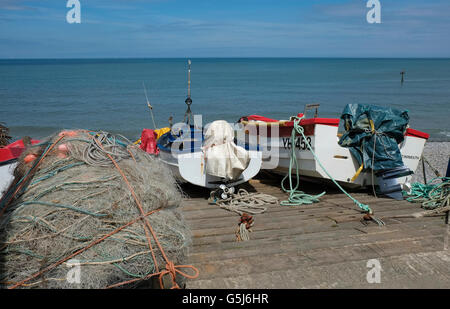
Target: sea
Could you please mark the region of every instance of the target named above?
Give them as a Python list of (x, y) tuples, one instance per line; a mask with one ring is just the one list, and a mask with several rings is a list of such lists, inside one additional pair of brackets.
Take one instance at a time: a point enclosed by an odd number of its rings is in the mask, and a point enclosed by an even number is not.
[[(254, 114), (276, 119), (285, 119), (304, 111), (305, 104), (320, 104), (317, 116), (339, 118), (347, 103), (369, 104), (407, 110), (410, 117), (410, 127), (429, 133), (432, 141), (450, 141), (450, 59), (429, 59), (271, 58), (192, 58), (191, 73), (191, 109), (194, 115), (201, 115), (203, 124), (222, 119), (235, 123), (240, 117)], [(81, 129), (100, 130), (123, 135), (131, 140), (138, 139), (143, 128), (154, 128), (144, 89), (150, 102), (157, 127), (169, 126), (169, 117), (173, 117), (173, 124), (183, 121), (186, 111), (188, 59), (172, 59), (30, 59), (0, 60), (0, 122), (10, 128), (10, 133), (15, 140), (24, 136), (41, 139), (62, 129)], [(404, 71), (404, 82), (400, 81)]]

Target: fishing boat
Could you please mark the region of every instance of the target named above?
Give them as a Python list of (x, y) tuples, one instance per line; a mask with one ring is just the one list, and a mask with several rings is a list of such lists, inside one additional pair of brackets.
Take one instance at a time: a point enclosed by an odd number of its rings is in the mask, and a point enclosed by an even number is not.
[[(179, 182), (190, 183), (202, 187), (213, 189), (221, 188), (224, 197), (229, 193), (234, 193), (234, 186), (248, 181), (259, 173), (262, 162), (262, 152), (257, 144), (239, 143), (236, 137), (236, 132), (230, 124), (223, 120), (215, 121), (207, 126), (197, 125), (191, 110), (192, 101), (190, 93), (190, 83), (191, 61), (188, 60), (188, 91), (186, 101), (187, 109), (183, 121), (173, 127), (154, 130), (144, 129), (141, 136), (141, 148), (148, 152), (153, 154), (172, 171), (172, 173)], [(151, 107), (146, 92), (147, 104), (152, 114), (153, 123), (156, 128)]]
[[(262, 165), (261, 169), (269, 170), (284, 175), (290, 170), (291, 149), (295, 148), (294, 152), (298, 163), (299, 175), (319, 179), (333, 179), (349, 187), (361, 187), (375, 185), (383, 185), (390, 188), (385, 188), (385, 192), (396, 191), (398, 196), (398, 187), (407, 188), (413, 174), (417, 168), (426, 142), (429, 138), (429, 134), (407, 127), (403, 134), (403, 140), (398, 146), (403, 164), (395, 168), (386, 169), (374, 174), (373, 169), (366, 169), (352, 153), (351, 148), (341, 146), (339, 142), (344, 133), (338, 129), (345, 124), (338, 118), (320, 118), (317, 113), (318, 105), (308, 105), (304, 112), (285, 120), (278, 120), (256, 115), (241, 117), (238, 122), (244, 127), (246, 140), (256, 139), (263, 150)], [(291, 135), (294, 128), (294, 120), (302, 118), (299, 123), (304, 131), (304, 135), (296, 134), (294, 144), (292, 140)], [(305, 118), (306, 111), (312, 108), (316, 109), (315, 117)], [(395, 178), (395, 183), (391, 182)]]
[[(223, 144), (206, 144), (205, 140), (211, 139), (210, 131), (192, 127), (188, 134), (182, 137), (178, 134), (174, 134), (172, 131), (163, 135), (158, 139), (157, 146), (159, 150), (159, 159), (170, 168), (177, 179), (182, 182), (187, 182), (199, 186), (212, 189), (217, 188), (232, 188), (237, 185), (246, 182), (258, 174), (262, 163), (262, 153), (257, 146), (252, 148), (249, 144), (240, 146), (236, 144), (233, 135), (228, 135)], [(216, 122), (218, 127), (222, 127), (229, 124), (222, 122)]]

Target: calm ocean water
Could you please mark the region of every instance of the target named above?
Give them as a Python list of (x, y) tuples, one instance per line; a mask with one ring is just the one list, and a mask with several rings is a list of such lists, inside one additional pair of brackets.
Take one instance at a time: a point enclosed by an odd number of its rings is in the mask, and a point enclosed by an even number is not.
[[(257, 114), (280, 119), (285, 119), (304, 110), (304, 104), (320, 103), (319, 116), (338, 118), (346, 103), (359, 103), (389, 106), (409, 111), (411, 127), (430, 133), (433, 140), (450, 140), (450, 59), (259, 59), (192, 59), (192, 109), (195, 114), (202, 114), (204, 123), (219, 119), (234, 121), (244, 115)], [(27, 135), (39, 139), (64, 128), (82, 128), (120, 133), (132, 139), (138, 138), (143, 127), (153, 128), (141, 82), (146, 84), (149, 98), (154, 108), (157, 126), (167, 126), (169, 116), (174, 116), (174, 122), (182, 121), (186, 110), (187, 68), (187, 59), (92, 59), (88, 60), (0, 60), (0, 122), (6, 123), (15, 139)], [(402, 69), (406, 71), (404, 85), (400, 83)]]

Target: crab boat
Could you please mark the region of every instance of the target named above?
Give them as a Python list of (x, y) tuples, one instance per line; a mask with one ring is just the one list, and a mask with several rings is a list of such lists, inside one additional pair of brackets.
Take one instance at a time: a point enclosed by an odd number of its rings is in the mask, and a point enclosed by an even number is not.
[[(374, 178), (373, 169), (362, 169), (362, 165), (352, 153), (351, 148), (340, 146), (339, 141), (344, 133), (338, 132), (340, 124), (344, 125), (340, 118), (320, 118), (316, 115), (312, 118), (302, 118), (299, 123), (303, 128), (306, 139), (297, 133), (294, 146), (291, 139), (295, 116), (287, 120), (277, 120), (255, 115), (243, 117), (238, 121), (244, 126), (246, 140), (256, 139), (263, 150), (262, 165), (261, 169), (269, 170), (284, 175), (290, 170), (290, 156), (291, 148), (294, 147), (299, 167), (299, 175), (319, 179), (331, 179), (318, 163), (319, 160), (323, 166), (334, 179), (344, 185), (351, 188), (383, 184), (388, 186), (399, 185), (407, 189), (413, 174), (417, 168), (426, 142), (429, 138), (429, 134), (410, 128), (403, 131), (403, 141), (397, 145), (404, 165), (387, 171), (383, 174), (377, 173)], [(317, 158), (317, 160), (309, 149), (306, 142), (310, 144)], [(385, 179), (395, 179), (397, 183), (390, 183)], [(307, 109), (304, 113), (298, 114), (297, 117), (304, 117)]]
[(161, 136), (157, 141), (157, 146), (159, 151), (158, 156), (161, 161), (171, 169), (172, 173), (179, 182), (192, 184), (210, 189), (223, 188), (232, 188), (235, 186), (248, 181), (259, 173), (262, 163), (262, 152), (257, 145), (253, 146), (249, 144), (238, 145), (231, 127), (229, 124), (223, 121), (216, 121), (205, 131), (201, 128), (196, 128), (192, 127), (187, 136), (181, 136), (171, 131)]
[[(177, 124), (177, 128), (173, 128), (170, 117), (170, 127), (160, 129), (156, 129), (156, 124), (154, 123), (155, 130), (143, 129), (141, 136), (141, 149), (156, 156), (161, 162), (169, 168), (176, 179), (182, 183), (189, 183), (210, 189), (219, 189), (233, 194), (235, 186), (248, 181), (259, 173), (262, 162), (262, 153), (258, 145), (251, 145), (247, 143), (240, 144), (236, 138), (237, 132), (230, 124), (223, 120), (217, 120), (205, 127), (196, 124), (194, 119), (191, 125), (191, 118), (195, 118), (191, 111), (192, 100), (190, 94), (190, 85), (191, 61), (188, 59), (188, 89), (186, 101), (187, 108), (183, 123)], [(148, 108), (149, 106), (153, 121), (154, 120), (152, 109), (145, 90)]]

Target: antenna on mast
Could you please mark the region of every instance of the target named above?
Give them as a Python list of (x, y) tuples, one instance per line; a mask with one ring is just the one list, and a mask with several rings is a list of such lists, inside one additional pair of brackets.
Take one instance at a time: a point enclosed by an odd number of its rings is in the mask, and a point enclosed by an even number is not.
[(190, 90), (191, 82), (191, 77), (190, 79), (191, 71), (191, 61), (192, 60), (188, 59), (188, 90), (187, 97), (185, 101), (187, 108), (184, 119), (184, 122), (186, 122), (186, 124), (190, 125), (192, 114), (190, 107), (192, 103), (191, 94), (191, 88)]
[(153, 108), (149, 101), (147, 94), (146, 87), (145, 88), (145, 83), (143, 82), (144, 93), (147, 101), (147, 105), (150, 110), (151, 115), (154, 127), (155, 130), (157, 128), (154, 117), (153, 112)]
[(191, 83), (190, 79), (191, 69), (191, 61), (189, 58), (188, 63), (188, 92), (187, 96), (190, 100), (190, 92), (191, 88), (190, 90)]

